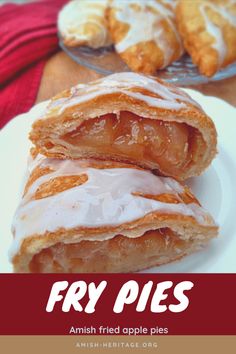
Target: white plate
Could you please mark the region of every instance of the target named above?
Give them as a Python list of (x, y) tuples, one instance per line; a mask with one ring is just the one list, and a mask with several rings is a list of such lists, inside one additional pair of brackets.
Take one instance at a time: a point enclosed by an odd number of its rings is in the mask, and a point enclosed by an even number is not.
[[(150, 269), (146, 272), (168, 272), (172, 273), (183, 272), (236, 272), (236, 172), (236, 109), (225, 102), (219, 99), (212, 97), (205, 97), (201, 94), (192, 90), (186, 90), (197, 101), (201, 104), (203, 108), (213, 119), (216, 125), (218, 133), (218, 154), (216, 158), (208, 169), (202, 176), (189, 180), (188, 183), (205, 208), (213, 215), (220, 227), (220, 237), (212, 241), (209, 246), (199, 252), (184, 258), (182, 260), (163, 266)], [(8, 260), (8, 250), (12, 239), (11, 230), (11, 222), (14, 212), (19, 201), (19, 193), (26, 164), (30, 143), (27, 138), (32, 122), (40, 113), (44, 108), (47, 102), (43, 102), (33, 108), (30, 113), (21, 115), (14, 119), (4, 128), (0, 134), (0, 165), (1, 169), (0, 186), (0, 214), (1, 218), (0, 227), (0, 272), (12, 272), (12, 267)]]

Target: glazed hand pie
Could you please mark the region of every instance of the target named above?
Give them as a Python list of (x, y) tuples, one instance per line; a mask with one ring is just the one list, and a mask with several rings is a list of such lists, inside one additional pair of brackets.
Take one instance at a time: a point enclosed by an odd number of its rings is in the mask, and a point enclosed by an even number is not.
[(161, 174), (183, 179), (201, 174), (204, 169), (209, 165), (216, 153), (216, 131), (213, 122), (203, 111), (200, 106), (183, 91), (176, 87), (154, 78), (132, 73), (121, 73), (108, 76), (92, 83), (77, 86), (58, 95), (51, 100), (44, 115), (34, 123), (30, 134), (30, 138), (40, 153), (48, 157), (59, 158), (94, 158), (100, 160), (110, 160), (135, 164), (144, 168), (157, 169)]
[(164, 68), (177, 59), (183, 54), (183, 47), (180, 36), (176, 28), (174, 9), (175, 1), (153, 0), (140, 1), (134, 0), (125, 1), (113, 0), (108, 10), (108, 20), (109, 30), (117, 52), (130, 68), (134, 71), (149, 74), (153, 74), (159, 69)]
[(46, 158), (38, 155), (30, 162), (27, 181), (22, 199), (14, 217), (13, 228), (14, 241), (11, 250), (11, 258), (16, 272), (131, 272), (172, 261), (201, 248), (213, 237), (217, 235), (217, 228), (211, 216), (202, 208), (197, 200), (191, 193), (188, 188), (168, 177), (159, 177), (146, 170), (126, 164), (111, 162), (102, 162), (87, 160), (63, 160)]
[(58, 19), (58, 25), (59, 31), (65, 45), (70, 46), (88, 46), (94, 48), (104, 47), (110, 45), (111, 43), (108, 31), (105, 17), (105, 13), (108, 1), (109, 0), (88, 0), (84, 1), (78, 0), (74, 0), (67, 3), (60, 12)]
[(207, 76), (212, 76), (221, 68), (226, 66), (236, 60), (236, 0), (202, 0), (190, 1), (180, 0), (176, 10), (179, 30), (183, 38), (185, 48), (191, 56), (194, 63), (198, 66), (201, 73)]

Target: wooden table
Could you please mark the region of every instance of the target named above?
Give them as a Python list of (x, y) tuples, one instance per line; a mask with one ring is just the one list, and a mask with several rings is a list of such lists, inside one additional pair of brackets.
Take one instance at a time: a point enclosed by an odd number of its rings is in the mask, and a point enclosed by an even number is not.
[[(36, 102), (40, 102), (49, 98), (61, 91), (79, 83), (84, 83), (99, 78), (101, 75), (87, 68), (83, 67), (76, 63), (63, 52), (59, 52), (51, 57), (48, 61), (45, 67), (41, 83)], [(235, 77), (217, 82), (193, 86), (193, 88), (207, 95), (219, 97), (230, 103), (236, 107), (236, 75)]]

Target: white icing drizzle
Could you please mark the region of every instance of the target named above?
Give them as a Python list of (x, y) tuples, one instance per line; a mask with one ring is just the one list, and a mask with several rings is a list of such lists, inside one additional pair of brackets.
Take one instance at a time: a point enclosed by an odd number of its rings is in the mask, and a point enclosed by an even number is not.
[[(194, 217), (201, 225), (208, 225), (213, 223), (212, 219), (201, 207), (196, 204), (169, 204), (138, 196), (131, 194), (136, 192), (159, 195), (165, 193), (177, 194), (183, 192), (183, 188), (179, 183), (172, 179), (167, 177), (158, 177), (148, 171), (131, 168), (113, 168), (99, 169), (88, 167), (84, 167), (83, 161), (75, 160), (68, 160), (50, 159), (40, 156), (29, 167), (30, 172), (37, 166), (50, 168), (54, 171), (40, 177), (32, 184), (23, 198), (15, 214), (13, 222), (13, 228), (15, 236), (10, 253), (12, 258), (19, 250), (22, 241), (26, 238), (36, 234), (43, 235), (46, 231), (54, 232), (60, 228), (70, 229), (76, 227), (95, 227), (119, 225), (136, 220), (152, 212), (177, 213)], [(34, 194), (41, 185), (51, 179), (61, 176), (81, 175), (79, 174), (86, 174), (89, 178), (84, 184), (69, 189), (52, 196), (41, 199), (33, 200)]]
[[(97, 48), (110, 45), (111, 42), (108, 31), (106, 27), (103, 23), (104, 22), (105, 12), (108, 2), (108, 0), (88, 0), (84, 1), (78, 0), (74, 0), (66, 4), (60, 12), (58, 18), (58, 24), (59, 30), (63, 37), (67, 39), (74, 39), (80, 41), (86, 41), (88, 46), (93, 48)], [(97, 33), (90, 33), (85, 31), (85, 25), (90, 23), (94, 25), (98, 28)]]
[[(181, 54), (182, 54), (184, 50), (182, 41), (176, 26), (175, 23), (175, 15), (174, 11), (169, 10), (169, 9), (160, 3), (161, 2), (154, 1), (153, 6), (159, 13), (163, 15), (171, 28), (176, 37), (176, 39), (178, 42), (181, 49)], [(167, 1), (162, 0), (162, 2), (167, 4), (171, 5), (173, 10), (174, 10), (175, 6), (176, 6), (177, 2), (173, 0), (171, 3), (167, 0)]]
[[(173, 49), (169, 42), (165, 31), (161, 23), (164, 18), (168, 23), (176, 37), (179, 46), (180, 54), (184, 53), (182, 43), (174, 22), (174, 12), (161, 3), (154, 0), (149, 0), (145, 1), (141, 0), (132, 0), (126, 1), (114, 0), (113, 3), (116, 10), (116, 17), (118, 21), (129, 25), (129, 30), (123, 39), (115, 45), (117, 52), (122, 53), (132, 46), (142, 42), (147, 42), (153, 40), (161, 50), (164, 58), (162, 68), (166, 67), (170, 62), (173, 54)], [(138, 5), (140, 9), (138, 10), (132, 6), (134, 5)]]
[(161, 0), (161, 2), (168, 5), (172, 7), (173, 10), (176, 8), (178, 0)]
[[(186, 102), (198, 107), (201, 107), (183, 91), (173, 86), (168, 87), (149, 76), (129, 72), (125, 72), (111, 75), (86, 85), (82, 84), (72, 88), (70, 96), (53, 101), (51, 101), (47, 109), (46, 114), (49, 114), (56, 109), (60, 115), (67, 108), (83, 103), (100, 96), (113, 93), (121, 93), (146, 103), (152, 107), (162, 108), (168, 110), (178, 110), (186, 107)], [(141, 92), (133, 91), (134, 88), (139, 90)], [(143, 93), (144, 88), (147, 92)]]
[(205, 2), (200, 5), (200, 11), (204, 19), (206, 27), (207, 32), (214, 38), (214, 43), (210, 46), (213, 48), (218, 52), (218, 68), (222, 65), (224, 61), (227, 54), (227, 47), (224, 39), (223, 28), (220, 27), (213, 23), (211, 19), (209, 17), (206, 11), (207, 9), (211, 9), (215, 12), (219, 13), (219, 15), (229, 22), (232, 26), (236, 27), (236, 16), (232, 14), (228, 8), (230, 6), (234, 4), (236, 4), (235, 0), (234, 0), (227, 3), (229, 4), (223, 5), (216, 5), (211, 2)]
[(221, 6), (220, 10), (220, 14), (234, 27), (236, 27), (236, 16), (231, 12), (230, 11), (229, 7), (233, 5), (236, 5), (236, 1), (234, 0), (230, 0), (228, 4), (225, 4), (225, 6)]

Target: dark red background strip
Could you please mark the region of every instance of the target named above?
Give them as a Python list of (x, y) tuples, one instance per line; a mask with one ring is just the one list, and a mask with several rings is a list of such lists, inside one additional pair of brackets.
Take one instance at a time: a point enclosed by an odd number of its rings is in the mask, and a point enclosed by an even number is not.
[[(52, 274), (43, 275), (29, 274), (0, 274), (0, 335), (27, 335), (31, 334), (42, 335), (51, 335), (68, 334), (71, 327), (93, 326), (97, 328), (102, 325), (113, 327), (120, 326), (120, 328), (127, 327), (168, 327), (170, 335), (236, 335), (236, 274), (104, 274), (79, 274), (75, 275), (63, 274), (56, 275)], [(150, 312), (150, 301), (146, 310), (140, 313), (136, 312), (134, 304), (126, 306), (122, 314), (114, 314), (113, 309), (114, 303), (121, 286), (129, 280), (136, 280), (141, 288), (147, 281), (151, 280), (155, 283), (170, 280), (175, 284), (188, 280), (194, 282), (194, 286), (187, 294), (190, 300), (190, 304), (184, 312), (178, 313), (165, 312), (160, 314)], [(107, 286), (97, 304), (95, 313), (89, 314), (72, 310), (67, 313), (61, 312), (61, 303), (57, 303), (53, 312), (47, 313), (45, 309), (53, 282), (66, 280), (70, 283), (81, 280), (87, 283), (92, 282), (98, 283), (104, 279), (108, 282)], [(161, 302), (167, 304), (173, 302), (172, 291), (168, 290), (168, 300)], [(80, 303), (86, 304), (86, 299)]]

